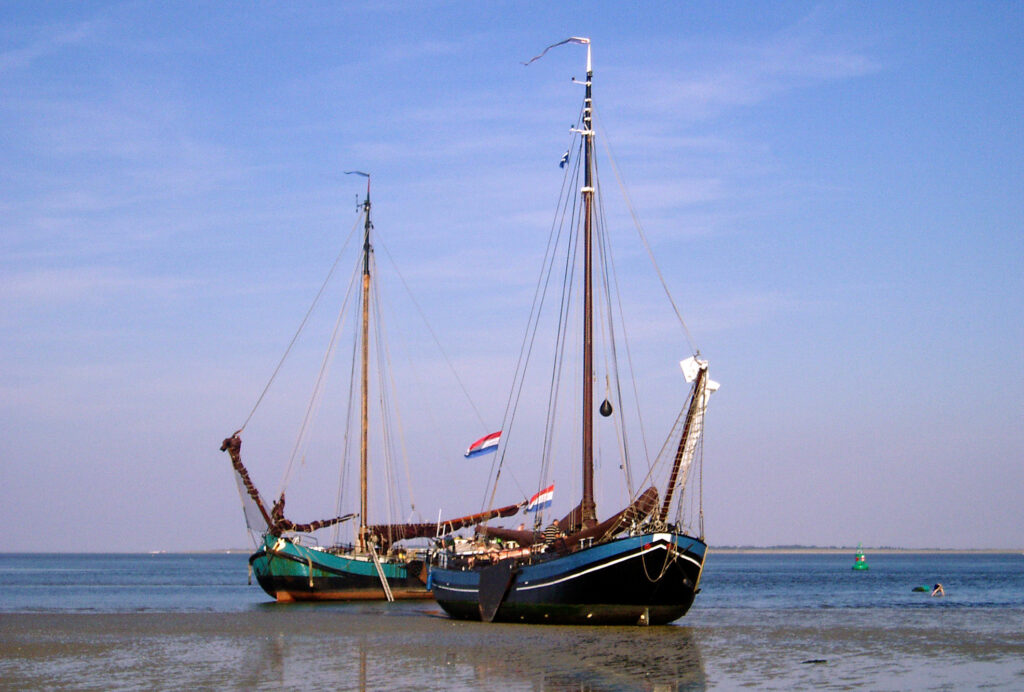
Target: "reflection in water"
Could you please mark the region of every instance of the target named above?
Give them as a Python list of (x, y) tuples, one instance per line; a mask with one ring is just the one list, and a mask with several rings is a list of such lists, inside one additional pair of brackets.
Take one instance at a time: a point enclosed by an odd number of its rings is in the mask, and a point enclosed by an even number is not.
[(637, 628), (586, 628), (460, 623), (446, 640), (444, 658), (449, 669), (446, 681), (476, 688), (513, 685), (531, 689), (649, 689), (668, 690), (704, 688), (704, 670), (698, 647), (689, 630), (681, 627)]
[(246, 613), (6, 614), (0, 624), (0, 687), (12, 689), (45, 688), (150, 689), (154, 688), (247, 689), (317, 688), (354, 689), (683, 690), (703, 689), (708, 685), (696, 635), (689, 627), (577, 627), (485, 624), (453, 621), (412, 605), (258, 608)]
[(359, 667), (358, 690), (367, 690), (367, 653), (368, 645), (365, 637), (360, 637), (359, 642)]
[(457, 689), (693, 690), (705, 688), (704, 667), (695, 638), (687, 627), (573, 627), (488, 624), (452, 621), (416, 607), (396, 606), (259, 608), (247, 613), (36, 614), (4, 616), (0, 641), (0, 677), (9, 688), (74, 688), (127, 689), (172, 687), (214, 689), (224, 688)]
[(276, 637), (233, 638), (233, 645), (248, 650), (247, 655), (226, 657), (249, 662), (263, 661), (244, 676), (259, 686), (330, 686), (352, 689), (434, 688), (465, 689), (686, 690), (705, 689), (705, 675), (699, 649), (690, 629), (683, 627), (636, 628), (554, 627), (457, 622), (409, 610), (403, 616), (291, 610), (278, 612), (253, 626), (272, 624), (279, 630)]
[(1018, 689), (1024, 677), (1024, 646), (1019, 609), (966, 609), (951, 607), (903, 610), (895, 620), (890, 609), (847, 610), (826, 608), (770, 611), (700, 609), (679, 626), (606, 628), (480, 624), (431, 616), (421, 605), (362, 605), (258, 608), (245, 613), (97, 613), (4, 614), (0, 619), (0, 689), (156, 689), (173, 688), (275, 690), (285, 688), (377, 689), (596, 690), (809, 689), (827, 687), (907, 689), (976, 687), (979, 679), (996, 688)]

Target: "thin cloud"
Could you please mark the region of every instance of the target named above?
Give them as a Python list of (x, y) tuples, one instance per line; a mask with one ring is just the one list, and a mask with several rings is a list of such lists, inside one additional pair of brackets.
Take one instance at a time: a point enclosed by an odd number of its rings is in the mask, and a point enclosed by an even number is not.
[(39, 60), (58, 53), (71, 46), (80, 46), (89, 42), (105, 26), (105, 22), (98, 20), (90, 20), (51, 34), (52, 29), (47, 27), (38, 35), (42, 36), (27, 45), (0, 53), (0, 76), (5, 76), (11, 73), (30, 69)]
[(5, 274), (0, 280), (0, 296), (20, 306), (21, 311), (42, 305), (70, 305), (88, 302), (102, 301), (116, 295), (167, 294), (194, 285), (194, 281), (180, 278), (136, 275), (116, 266), (104, 267), (93, 267), (29, 270)]
[(696, 64), (707, 65), (687, 75), (657, 73), (640, 82), (632, 75), (627, 81), (622, 70), (616, 70), (616, 79), (629, 84), (630, 92), (639, 92), (640, 96), (629, 101), (630, 108), (642, 108), (648, 113), (671, 113), (673, 123), (679, 119), (698, 120), (716, 117), (735, 108), (753, 106), (792, 90), (811, 87), (825, 83), (858, 78), (883, 70), (883, 65), (874, 58), (860, 51), (829, 45), (836, 37), (821, 35), (801, 24), (758, 43), (705, 46), (694, 44), (680, 52), (699, 54), (702, 58)]

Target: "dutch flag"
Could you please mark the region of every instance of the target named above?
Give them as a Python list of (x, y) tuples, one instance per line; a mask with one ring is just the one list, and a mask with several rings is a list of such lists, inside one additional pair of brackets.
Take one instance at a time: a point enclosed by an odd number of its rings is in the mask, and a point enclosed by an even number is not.
[(465, 454), (465, 458), (471, 458), (496, 451), (501, 437), (501, 430), (490, 434), (478, 440), (470, 445)]
[(535, 512), (548, 507), (551, 505), (553, 497), (554, 483), (531, 497), (525, 510), (528, 512)]

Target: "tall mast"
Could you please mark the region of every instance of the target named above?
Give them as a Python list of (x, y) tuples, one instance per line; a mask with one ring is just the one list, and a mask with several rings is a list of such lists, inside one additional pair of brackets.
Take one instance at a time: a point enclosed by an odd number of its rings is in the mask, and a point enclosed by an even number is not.
[(594, 190), (592, 179), (593, 133), (592, 122), (592, 68), (590, 43), (587, 39), (587, 69), (582, 134), (584, 141), (584, 184), (581, 191), (584, 210), (584, 309), (583, 360), (582, 481), (583, 495), (581, 505), (582, 521), (585, 527), (596, 523), (596, 506), (594, 498), (593, 461), (593, 348), (592, 225), (592, 214)]
[(370, 175), (359, 171), (346, 172), (353, 173), (367, 177), (367, 192), (363, 203), (364, 219), (364, 230), (361, 315), (362, 319), (361, 344), (361, 382), (360, 395), (361, 411), (360, 446), (360, 522), (357, 540), (358, 551), (366, 551), (368, 547), (367, 525), (368, 465), (368, 392), (369, 328), (370, 268), (370, 255), (372, 251), (370, 234), (373, 227), (371, 219)]
[(570, 43), (586, 45), (587, 55), (584, 108), (581, 129), (573, 131), (580, 133), (583, 138), (584, 152), (584, 183), (581, 189), (581, 201), (584, 211), (583, 239), (584, 243), (583, 365), (582, 420), (582, 480), (581, 521), (585, 527), (593, 526), (597, 520), (594, 496), (593, 443), (593, 312), (592, 260), (593, 254), (592, 227), (594, 188), (592, 171), (593, 167), (592, 84), (593, 77), (590, 39), (585, 37), (572, 37), (547, 47), (543, 52), (524, 64), (528, 65), (541, 58), (552, 48)]

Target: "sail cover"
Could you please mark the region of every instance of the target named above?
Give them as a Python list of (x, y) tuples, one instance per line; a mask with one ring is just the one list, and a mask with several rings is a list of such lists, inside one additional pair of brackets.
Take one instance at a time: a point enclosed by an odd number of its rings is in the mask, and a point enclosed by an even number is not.
[[(602, 540), (611, 537), (624, 530), (634, 523), (641, 523), (658, 505), (658, 490), (652, 486), (639, 495), (636, 500), (627, 507), (603, 522), (581, 531), (571, 529), (565, 539), (564, 546), (571, 548), (587, 537)], [(538, 531), (530, 530), (509, 529), (498, 527), (481, 526), (476, 529), (477, 534), (504, 540), (513, 540), (523, 547), (543, 542), (543, 534)], [(579, 517), (579, 506), (562, 521), (567, 522), (574, 514)]]
[(297, 524), (284, 517), (285, 496), (283, 492), (268, 513), (265, 503), (253, 483), (241, 459), (241, 439), (237, 431), (233, 436), (224, 440), (220, 451), (228, 451), (235, 472), (247, 525), (252, 531), (266, 532), (279, 537), (284, 531), (311, 532), (349, 520), (355, 515), (350, 514), (303, 524)]
[(512, 516), (519, 512), (525, 503), (519, 503), (488, 511), (435, 523), (397, 524), (371, 525), (367, 527), (368, 532), (376, 536), (378, 540), (385, 548), (392, 543), (397, 541), (416, 538), (430, 538), (444, 535), (460, 529), (479, 524), (492, 518)]

